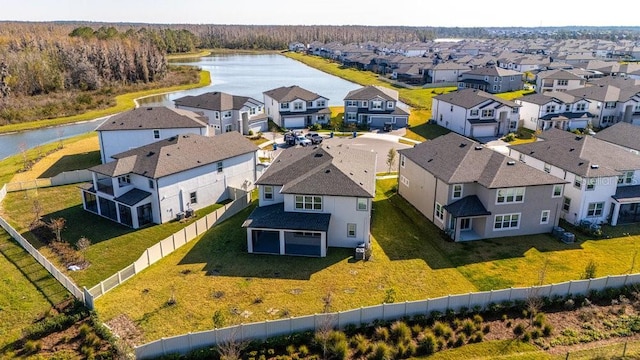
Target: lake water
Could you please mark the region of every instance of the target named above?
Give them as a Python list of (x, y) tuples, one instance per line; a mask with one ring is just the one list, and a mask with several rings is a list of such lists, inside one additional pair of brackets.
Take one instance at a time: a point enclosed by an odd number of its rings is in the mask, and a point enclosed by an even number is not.
[[(172, 100), (187, 95), (196, 95), (212, 91), (222, 91), (234, 95), (249, 96), (263, 102), (262, 92), (282, 86), (297, 85), (329, 98), (329, 105), (343, 105), (343, 99), (349, 91), (359, 88), (360, 86), (320, 71), (298, 62), (277, 54), (243, 55), (223, 55), (199, 58), (193, 61), (186, 61), (173, 63), (200, 67), (211, 72), (212, 83), (206, 87), (139, 99), (140, 104), (146, 106), (158, 106), (162, 105), (173, 106)], [(65, 125), (53, 128), (38, 129), (17, 133), (0, 135), (0, 159), (19, 153), (19, 149), (23, 144), (30, 148), (40, 145), (92, 131), (103, 122), (105, 118), (86, 123)]]

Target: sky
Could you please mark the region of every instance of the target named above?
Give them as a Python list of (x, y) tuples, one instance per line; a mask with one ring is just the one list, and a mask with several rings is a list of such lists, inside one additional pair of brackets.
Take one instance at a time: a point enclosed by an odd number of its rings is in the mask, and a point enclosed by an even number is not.
[(102, 22), (123, 22), (177, 24), (185, 23), (196, 24), (301, 25), (370, 25), (468, 27), (501, 27), (522, 26), (527, 27), (550, 26), (640, 26), (640, 18), (637, 11), (640, 7), (638, 0), (616, 0), (614, 8), (608, 9), (601, 4), (591, 9), (592, 2), (580, 2), (564, 0), (537, 0), (512, 2), (485, 0), (322, 0), (318, 1), (300, 0), (75, 0), (0, 0), (0, 20), (35, 21), (72, 20)]

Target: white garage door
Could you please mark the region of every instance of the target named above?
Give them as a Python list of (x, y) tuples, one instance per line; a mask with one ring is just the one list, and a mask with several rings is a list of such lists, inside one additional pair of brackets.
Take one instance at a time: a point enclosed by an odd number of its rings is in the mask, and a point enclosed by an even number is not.
[(473, 128), (473, 132), (472, 136), (476, 138), (481, 137), (488, 137), (495, 136), (495, 125), (485, 125), (481, 126), (474, 126)]
[(294, 128), (304, 128), (305, 120), (304, 122), (304, 117), (298, 117), (294, 118), (288, 118), (284, 119), (284, 127), (289, 129)]

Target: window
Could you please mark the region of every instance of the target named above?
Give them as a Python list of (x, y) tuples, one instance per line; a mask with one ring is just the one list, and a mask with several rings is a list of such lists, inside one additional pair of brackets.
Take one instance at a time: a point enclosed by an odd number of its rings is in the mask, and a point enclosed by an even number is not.
[(367, 211), (368, 209), (368, 199), (364, 198), (358, 198), (357, 201), (357, 210), (360, 211)]
[(616, 102), (606, 102), (605, 105), (605, 109), (612, 109), (616, 107)]
[(362, 103), (361, 107), (365, 108), (368, 107), (368, 101), (362, 101)]
[(605, 123), (610, 123), (614, 121), (614, 117), (613, 115), (609, 115), (607, 116), (603, 116), (602, 118), (602, 122)]
[(131, 184), (130, 175), (126, 175), (118, 177), (118, 183), (120, 187), (121, 187)]
[(289, 109), (289, 103), (281, 103), (280, 105), (280, 109)]
[(153, 138), (155, 139), (159, 139), (160, 137), (160, 131), (158, 130), (153, 130)]
[(474, 117), (479, 115), (479, 110), (477, 109), (473, 109), (471, 110), (470, 111), (470, 116)]
[(219, 119), (220, 117), (220, 113), (219, 112), (215, 112), (215, 119)]
[(311, 108), (313, 107), (313, 103), (312, 101), (308, 101), (307, 104), (307, 108)]
[(356, 106), (357, 104), (357, 102), (352, 100), (347, 100), (346, 102), (346, 106)]
[(519, 161), (525, 163), (526, 161), (525, 162), (526, 158), (525, 155), (521, 153), (520, 155), (519, 153)]
[(225, 127), (225, 132), (229, 132), (233, 131), (233, 129), (232, 124), (226, 124)]
[(517, 114), (519, 113), (519, 109), (518, 107), (514, 107), (513, 109), (512, 107), (512, 112), (513, 114)]
[(249, 111), (250, 116), (251, 115), (255, 115), (257, 111), (256, 108), (252, 107), (251, 107)]
[(566, 197), (564, 197), (563, 201), (562, 210), (566, 212), (568, 212), (570, 210), (571, 200), (570, 198)]
[(444, 210), (441, 204), (440, 204), (436, 202), (435, 205), (435, 217), (441, 221), (443, 221), (444, 217)]
[(497, 77), (494, 77), (494, 82), (498, 82), (499, 81), (499, 77), (495, 76)]
[(355, 113), (347, 113), (347, 121), (355, 121), (356, 119), (357, 114)]
[(322, 211), (322, 197), (319, 196), (297, 195), (295, 197), (295, 209), (302, 210), (307, 210)]
[(574, 179), (574, 187), (579, 188), (581, 188), (583, 179), (582, 177), (576, 175)]
[(494, 230), (502, 230), (515, 229), (519, 228), (519, 224), (520, 214), (519, 213), (515, 214), (510, 214), (496, 215), (494, 223)]
[(153, 179), (149, 179), (148, 181), (148, 185), (150, 189), (154, 189), (155, 186), (154, 183)]
[(497, 192), (497, 204), (516, 203), (520, 203), (524, 201), (525, 187), (515, 188), (499, 189)]
[(348, 223), (347, 226), (347, 237), (356, 237), (356, 224), (350, 223)]
[(571, 104), (566, 104), (565, 106), (565, 110), (566, 112), (570, 112), (571, 110)]
[(450, 112), (454, 112), (453, 111), (454, 108), (452, 104), (450, 107)]
[(303, 103), (301, 102), (295, 102), (294, 105), (294, 110), (298, 110), (298, 111), (303, 109)]
[(591, 191), (595, 189), (596, 182), (596, 178), (588, 178), (587, 181), (586, 189), (587, 191)]
[(543, 210), (541, 213), (540, 224), (547, 224), (549, 223), (550, 211), (551, 210)]
[(393, 109), (394, 107), (394, 103), (390, 101), (388, 101), (387, 104), (387, 108), (389, 109)]
[(401, 155), (400, 158), (400, 165), (403, 169), (405, 166), (405, 159), (406, 159), (405, 155)]
[(197, 193), (195, 192), (191, 192), (190, 195), (190, 203), (192, 204), (196, 204), (197, 202)]
[(494, 115), (494, 109), (486, 109), (482, 110), (482, 117), (493, 117)]
[(232, 111), (226, 111), (223, 115), (224, 118), (231, 118), (232, 114)]
[(589, 203), (587, 212), (587, 216), (590, 217), (597, 217), (602, 215), (604, 207), (604, 202), (598, 202), (596, 203)]
[(545, 112), (550, 113), (556, 112), (555, 111), (555, 105), (547, 105), (545, 109)]
[(576, 104), (576, 111), (581, 112), (587, 111), (586, 110), (586, 104), (584, 103), (580, 103)]
[(493, 87), (493, 91), (498, 91), (498, 87), (499, 89), (498, 85), (494, 85)]
[(627, 171), (618, 177), (618, 184), (632, 184), (633, 182), (634, 175), (634, 171)]
[(562, 196), (563, 189), (563, 185), (559, 184), (557, 184), (553, 186), (553, 190), (552, 197), (555, 198)]
[(325, 100), (319, 100), (316, 102), (316, 106), (319, 107), (325, 107), (326, 105), (326, 104)]
[(273, 186), (264, 186), (263, 189), (263, 196), (264, 200), (273, 200)]
[(511, 76), (510, 79), (510, 81), (515, 81), (515, 77), (513, 76)]
[(452, 198), (455, 199), (461, 198), (463, 193), (463, 185), (461, 184), (454, 184), (453, 187)]
[(223, 172), (223, 163), (224, 162), (220, 161), (218, 162), (217, 163), (217, 172), (219, 173)]
[(382, 110), (382, 101), (371, 101), (371, 109), (374, 110)]
[(567, 86), (568, 84), (568, 80), (557, 80), (557, 85), (562, 86)]
[(409, 179), (402, 175), (400, 177), (400, 182), (407, 187), (409, 187)]
[(544, 166), (544, 170), (546, 173), (550, 173), (551, 171), (551, 165), (547, 163), (545, 163)]

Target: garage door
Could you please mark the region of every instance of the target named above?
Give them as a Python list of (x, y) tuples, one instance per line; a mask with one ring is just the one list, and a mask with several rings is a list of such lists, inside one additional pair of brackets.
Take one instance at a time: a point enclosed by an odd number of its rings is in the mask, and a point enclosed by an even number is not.
[(265, 120), (266, 121), (261, 121), (249, 124), (249, 129), (255, 134), (257, 134), (259, 132), (266, 132), (267, 130), (267, 121)]
[(286, 118), (284, 121), (284, 127), (289, 129), (294, 128), (304, 128), (304, 117), (296, 117), (292, 118)]
[(385, 123), (391, 123), (392, 121), (392, 117), (371, 116), (370, 116), (370, 126), (373, 127), (383, 127)]
[(486, 125), (482, 126), (474, 126), (472, 136), (476, 138), (481, 137), (488, 137), (495, 136), (495, 125)]

